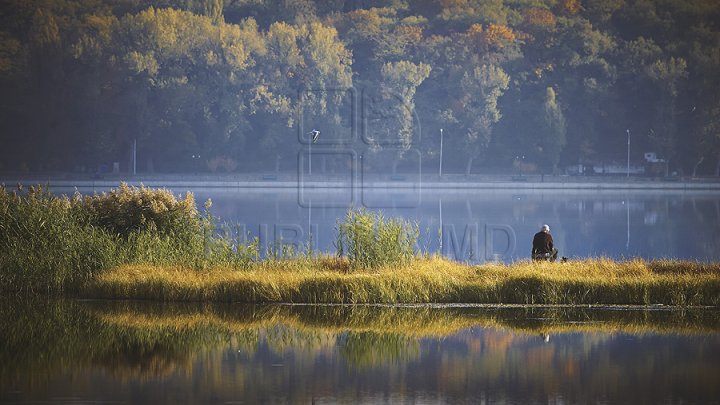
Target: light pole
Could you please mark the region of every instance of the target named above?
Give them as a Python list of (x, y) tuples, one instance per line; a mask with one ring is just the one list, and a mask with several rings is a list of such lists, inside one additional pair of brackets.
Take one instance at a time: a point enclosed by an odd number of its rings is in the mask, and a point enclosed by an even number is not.
[(627, 134), (627, 176), (625, 177), (629, 178), (630, 170), (630, 130), (628, 129), (626, 130)]
[(442, 175), (443, 152), (443, 130), (444, 129), (440, 128), (440, 154), (439, 173), (440, 178)]
[(194, 154), (191, 156), (193, 160), (193, 167), (192, 167), (195, 174), (197, 174), (199, 171), (200, 165), (200, 161), (199, 160), (201, 156), (200, 154)]
[(132, 174), (135, 175), (136, 175), (136, 162), (137, 142), (136, 137), (133, 142), (132, 155)]
[(629, 201), (629, 197), (627, 197), (626, 200), (627, 221), (627, 233), (626, 246), (626, 250), (629, 250), (630, 236), (630, 223), (629, 225), (630, 218)]

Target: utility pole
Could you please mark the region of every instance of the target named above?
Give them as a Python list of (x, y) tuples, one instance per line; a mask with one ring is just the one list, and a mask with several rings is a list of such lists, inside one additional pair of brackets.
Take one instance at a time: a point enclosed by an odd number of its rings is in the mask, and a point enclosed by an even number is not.
[(135, 138), (133, 142), (132, 157), (132, 174), (135, 175), (136, 175), (136, 161), (137, 143), (137, 139)]
[(443, 130), (444, 129), (440, 128), (440, 154), (439, 173), (440, 178), (442, 175), (443, 152)]
[(628, 129), (626, 130), (627, 134), (627, 178), (629, 178), (630, 170), (630, 130)]

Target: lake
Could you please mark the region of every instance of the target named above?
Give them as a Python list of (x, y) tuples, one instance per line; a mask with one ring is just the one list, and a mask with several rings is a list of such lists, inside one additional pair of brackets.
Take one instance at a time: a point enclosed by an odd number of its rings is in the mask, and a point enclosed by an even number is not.
[[(208, 198), (213, 200), (212, 213), (232, 225), (227, 233), (244, 239), (258, 237), (262, 246), (266, 247), (281, 240), (302, 250), (311, 238), (315, 250), (334, 252), (335, 224), (351, 206), (381, 211), (387, 216), (406, 218), (417, 223), (420, 230), (419, 251), (437, 252), (456, 260), (471, 262), (500, 261), (508, 262), (529, 258), (532, 238), (544, 223), (549, 224), (560, 255), (575, 258), (604, 256), (617, 259), (633, 257), (652, 258), (673, 258), (706, 261), (720, 261), (720, 195), (717, 191), (599, 190), (551, 190), (513, 189), (444, 190), (422, 189), (400, 190), (375, 189), (369, 190), (333, 189), (227, 189), (208, 188), (194, 190), (199, 207)], [(178, 194), (186, 190), (172, 190)]]
[[(442, 189), (420, 188), (398, 189), (368, 188), (237, 188), (200, 187), (170, 189), (178, 195), (193, 191), (200, 210), (207, 199), (212, 199), (211, 213), (226, 225), (222, 231), (228, 236), (243, 241), (258, 237), (262, 252), (281, 242), (302, 251), (310, 244), (314, 250), (334, 253), (336, 222), (344, 216), (350, 207), (379, 211), (389, 217), (401, 217), (418, 224), (420, 233), (417, 251), (442, 254), (455, 260), (476, 263), (491, 261), (509, 262), (529, 258), (532, 238), (543, 224), (549, 224), (559, 254), (570, 258), (605, 257), (620, 259), (638, 257), (647, 259), (670, 258), (705, 261), (720, 261), (720, 191), (676, 190), (522, 189)], [(105, 190), (80, 188), (80, 193), (89, 194)], [(75, 190), (58, 188), (54, 192), (69, 194)]]
[(147, 303), (40, 299), (2, 299), (0, 311), (0, 403), (241, 403), (468, 403), (531, 404), (535, 403), (720, 404), (720, 313), (718, 309), (521, 308), (517, 307), (427, 306), (404, 307), (279, 305), (271, 306)]

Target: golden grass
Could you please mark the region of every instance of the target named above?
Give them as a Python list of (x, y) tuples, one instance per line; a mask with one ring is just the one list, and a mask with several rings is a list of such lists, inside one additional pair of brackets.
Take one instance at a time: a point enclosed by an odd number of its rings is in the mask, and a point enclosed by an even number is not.
[(636, 335), (670, 333), (691, 335), (717, 333), (719, 326), (717, 316), (699, 317), (677, 312), (672, 313), (657, 311), (651, 313), (640, 311), (584, 312), (585, 322), (576, 322), (577, 313), (572, 311), (566, 317), (562, 309), (546, 308), (539, 314), (544, 319), (530, 321), (526, 320), (527, 314), (519, 314), (519, 308), (504, 312), (463, 308), (459, 310), (451, 308), (354, 307), (350, 310), (329, 308), (310, 313), (285, 306), (274, 305), (262, 308), (251, 316), (233, 314), (229, 315), (213, 311), (161, 314), (155, 313), (151, 314), (130, 310), (109, 311), (105, 310), (92, 311), (104, 325), (112, 325), (139, 330), (183, 331), (207, 328), (232, 334), (254, 332), (282, 325), (309, 335), (323, 334), (334, 335), (349, 332), (357, 333), (394, 334), (409, 338), (440, 338), (454, 335), (462, 330), (474, 327), (490, 328), (528, 335), (574, 333), (620, 333)]
[(720, 265), (689, 262), (635, 260), (620, 262), (607, 259), (595, 259), (566, 263), (536, 263), (524, 261), (509, 265), (487, 264), (473, 266), (450, 261), (437, 257), (416, 259), (407, 265), (349, 272), (347, 260), (328, 257), (261, 262), (250, 270), (219, 268), (200, 271), (179, 267), (140, 265), (128, 265), (117, 267), (94, 278), (81, 292), (83, 296), (98, 298), (127, 298), (172, 301), (205, 301), (271, 303), (462, 303), (592, 305), (649, 305), (658, 304), (682, 306), (720, 305)]

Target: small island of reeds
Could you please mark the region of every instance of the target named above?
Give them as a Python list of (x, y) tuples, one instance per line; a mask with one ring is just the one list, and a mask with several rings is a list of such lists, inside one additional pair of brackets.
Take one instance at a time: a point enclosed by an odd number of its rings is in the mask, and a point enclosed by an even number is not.
[(418, 227), (407, 221), (364, 210), (350, 210), (344, 218), (339, 219), (336, 232), (337, 254), (293, 251), (280, 243), (261, 253), (256, 239), (245, 243), (224, 237), (210, 211), (211, 201), (206, 202), (204, 212), (198, 212), (192, 193), (178, 199), (169, 190), (130, 187), (122, 183), (115, 191), (89, 196), (56, 196), (43, 187), (13, 190), (0, 188), (0, 288), (8, 294), (41, 293), (93, 298), (266, 303), (398, 304), (415, 303), (461, 303), (543, 305), (637, 305), (720, 306), (720, 263), (667, 260), (646, 261), (639, 259), (616, 261), (605, 258), (592, 258), (561, 263), (521, 261), (510, 264), (467, 264), (416, 251)]

